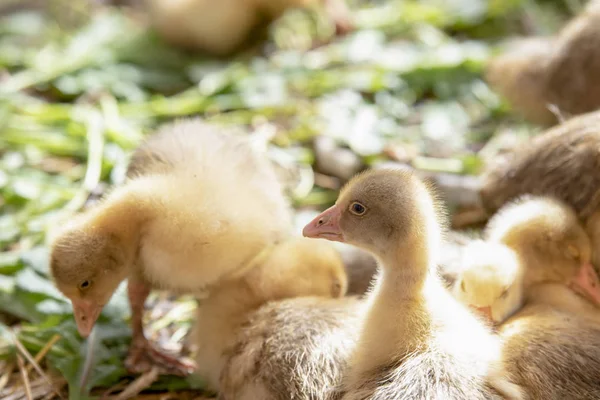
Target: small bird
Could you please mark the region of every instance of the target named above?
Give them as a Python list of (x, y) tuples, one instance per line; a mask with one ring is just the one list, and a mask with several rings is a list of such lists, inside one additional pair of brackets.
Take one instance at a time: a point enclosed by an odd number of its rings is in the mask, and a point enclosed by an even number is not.
[(341, 34), (346, 33), (353, 29), (351, 15), (344, 0), (223, 0), (216, 2), (208, 0), (144, 0), (154, 27), (165, 40), (174, 45), (192, 50), (204, 51), (217, 56), (225, 56), (230, 55), (241, 48), (245, 44), (256, 29), (266, 25), (279, 17), (288, 9), (296, 7), (307, 7), (321, 3), (325, 8), (327, 14), (335, 26), (337, 33)]
[(487, 327), (450, 295), (437, 273), (437, 257), (442, 239), (441, 221), (443, 213), (430, 188), (410, 171), (399, 169), (381, 169), (368, 171), (353, 177), (340, 194), (335, 204), (306, 225), (303, 231), (304, 236), (348, 243), (362, 248), (372, 253), (379, 261), (380, 271), (377, 281), (367, 300), (368, 310), (341, 389), (341, 400), (423, 399), (486, 399), (506, 397), (514, 399), (525, 398), (520, 387), (511, 382), (500, 357), (500, 343)]
[(596, 90), (600, 84), (600, 76), (596, 73), (600, 67), (600, 7), (598, 1), (590, 1), (584, 11), (566, 24), (556, 36), (528, 38), (511, 45), (508, 51), (493, 59), (488, 66), (485, 74), (488, 82), (513, 105), (514, 110), (533, 122), (543, 125), (553, 125), (572, 116), (594, 111), (600, 107), (600, 90)]
[[(597, 154), (600, 143), (600, 112), (594, 112), (573, 118), (562, 124), (550, 129), (533, 139), (526, 145), (491, 163), (483, 173), (479, 193), (484, 207), (488, 215), (492, 215), (505, 204), (527, 194), (538, 196), (550, 196), (563, 202), (573, 208), (582, 221), (595, 249), (600, 249), (600, 159)], [(600, 252), (596, 251), (593, 255), (592, 262), (596, 268), (600, 267)]]
[[(502, 208), (486, 229), (486, 241), (468, 251), (473, 262), (466, 277), (459, 277), (458, 281), (465, 282), (465, 290), (460, 299), (469, 304), (487, 304), (491, 309), (503, 341), (502, 358), (515, 382), (533, 399), (591, 399), (600, 397), (600, 382), (596, 374), (600, 364), (600, 310), (584, 288), (600, 289), (595, 271), (589, 267), (591, 251), (590, 241), (571, 208), (552, 198), (526, 196)], [(505, 288), (506, 296), (498, 296), (499, 288)], [(481, 257), (479, 264), (481, 268), (477, 271), (477, 257)], [(494, 282), (491, 277), (501, 278)]]
[(504, 244), (518, 254), (520, 263), (524, 265), (523, 284), (526, 288), (539, 282), (539, 276), (567, 285), (590, 301), (600, 306), (600, 282), (592, 264), (593, 245), (572, 208), (565, 203), (552, 197), (531, 196), (527, 195), (521, 197), (504, 207), (491, 219), (486, 228), (486, 236), (487, 240)]
[(152, 287), (177, 292), (197, 292), (228, 280), (252, 266), (277, 243), (291, 235), (292, 221), (290, 208), (268, 159), (249, 145), (248, 141), (229, 130), (191, 119), (165, 126), (137, 149), (133, 155), (126, 184), (112, 190), (98, 205), (75, 217), (59, 230), (52, 244), (50, 265), (55, 284), (72, 302), (78, 330), (83, 337), (89, 335), (102, 309), (123, 280), (128, 279), (128, 292), (132, 313), (132, 343), (125, 364), (131, 372), (144, 372), (154, 364), (162, 366), (164, 372), (184, 375), (193, 371), (193, 365), (180, 361), (154, 348), (144, 336), (142, 322), (143, 305)]
[(551, 197), (525, 195), (505, 205), (489, 222), (484, 234), (485, 240), (474, 242), (465, 248), (462, 268), (459, 273), (452, 293), (464, 304), (474, 307), (485, 316), (490, 317), (494, 324), (500, 324), (522, 307), (524, 301), (523, 294), (529, 292), (529, 288), (538, 284), (559, 284), (564, 285), (588, 300), (592, 304), (600, 305), (600, 279), (591, 264), (592, 250), (590, 240), (572, 208)]
[(239, 277), (212, 288), (207, 298), (199, 301), (196, 322), (191, 337), (196, 347), (197, 373), (213, 391), (218, 392), (221, 399), (250, 400), (323, 399), (341, 380), (348, 355), (353, 348), (360, 320), (361, 302), (352, 297), (346, 297), (347, 277), (338, 252), (329, 242), (300, 238), (291, 238), (276, 245), (263, 261)]

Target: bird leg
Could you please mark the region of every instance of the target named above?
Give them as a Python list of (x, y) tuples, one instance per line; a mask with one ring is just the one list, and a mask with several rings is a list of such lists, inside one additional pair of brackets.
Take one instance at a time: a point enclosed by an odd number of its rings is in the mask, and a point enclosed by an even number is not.
[(125, 361), (125, 365), (130, 373), (143, 373), (148, 371), (155, 365), (159, 367), (161, 374), (186, 376), (193, 372), (194, 366), (192, 363), (183, 361), (164, 353), (153, 347), (144, 334), (143, 327), (143, 319), (144, 303), (150, 292), (150, 287), (146, 282), (138, 278), (131, 277), (128, 282), (128, 295), (132, 314), (131, 318), (132, 328), (132, 340), (128, 355)]

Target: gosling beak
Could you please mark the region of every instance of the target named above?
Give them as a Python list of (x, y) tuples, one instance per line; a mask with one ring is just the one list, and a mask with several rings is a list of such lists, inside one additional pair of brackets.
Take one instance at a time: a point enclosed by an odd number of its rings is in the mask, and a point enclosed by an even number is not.
[(88, 300), (79, 299), (77, 300), (72, 300), (72, 302), (77, 328), (81, 336), (85, 338), (89, 336), (93, 328), (95, 323), (98, 318), (103, 307)]
[(569, 287), (576, 292), (585, 297), (600, 307), (600, 280), (592, 264), (590, 263), (584, 263), (575, 276), (569, 283)]
[(472, 309), (479, 315), (484, 318), (484, 320), (492, 326), (494, 325), (494, 323), (491, 310), (491, 306), (481, 307), (475, 306), (471, 306)]
[(341, 209), (336, 204), (323, 212), (306, 225), (303, 230), (303, 236), (310, 238), (322, 238), (332, 241), (345, 242), (339, 224), (341, 213)]

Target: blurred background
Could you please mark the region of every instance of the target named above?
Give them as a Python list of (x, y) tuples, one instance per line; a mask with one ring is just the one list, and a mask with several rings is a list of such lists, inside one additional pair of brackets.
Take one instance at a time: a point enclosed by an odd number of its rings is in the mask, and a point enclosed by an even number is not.
[[(122, 287), (103, 312), (101, 337), (95, 337), (94, 360), (86, 363), (87, 345), (77, 334), (70, 304), (54, 287), (48, 275), (47, 232), (71, 214), (95, 202), (107, 188), (124, 180), (128, 157), (141, 139), (162, 123), (188, 116), (200, 116), (212, 122), (246, 127), (248, 132), (270, 139), (269, 153), (287, 179), (289, 192), (298, 211), (298, 226), (335, 201), (339, 188), (352, 175), (365, 168), (391, 163), (408, 165), (437, 181), (451, 210), (467, 219), (476, 199), (477, 176), (488, 159), (542, 131), (518, 117), (483, 78), (486, 63), (512, 37), (553, 34), (585, 5), (579, 0), (347, 0), (353, 29), (342, 36), (319, 2), (298, 8), (286, 8), (257, 23), (234, 53), (211, 55), (168, 39), (155, 27), (142, 1), (59, 0), (1, 0), (0, 11), (0, 399), (56, 398), (45, 377), (51, 378), (56, 388), (74, 398), (117, 392), (131, 381), (122, 364), (130, 337), (127, 301)], [(160, 293), (153, 295), (149, 332), (163, 347), (180, 348), (191, 321), (193, 304), (187, 297), (174, 299)], [(202, 381), (163, 377), (138, 398), (201, 398)], [(225, 20), (217, 28), (223, 37), (240, 26)], [(27, 353), (36, 359), (40, 372), (31, 363), (19, 368)], [(24, 386), (23, 369), (30, 375)]]

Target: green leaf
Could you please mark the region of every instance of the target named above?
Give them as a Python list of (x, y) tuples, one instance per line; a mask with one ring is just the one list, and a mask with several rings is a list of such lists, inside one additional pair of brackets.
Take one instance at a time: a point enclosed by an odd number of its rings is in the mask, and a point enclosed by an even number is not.
[(61, 301), (57, 301), (52, 299), (47, 299), (40, 302), (36, 305), (36, 310), (43, 314), (52, 314), (71, 315), (73, 311), (72, 306), (69, 304)]
[(27, 251), (21, 253), (21, 259), (22, 263), (33, 268), (36, 272), (45, 276), (49, 276), (49, 249), (46, 247), (39, 246)]
[(48, 280), (39, 275), (30, 268), (25, 268), (16, 275), (16, 284), (17, 288), (27, 293), (33, 293), (41, 295), (44, 297), (49, 297), (58, 300), (68, 301), (68, 299), (58, 291), (54, 285)]
[(19, 252), (14, 251), (10, 252), (4, 252), (0, 253), (0, 274), (12, 274), (18, 271), (23, 267), (23, 263), (21, 261)]

